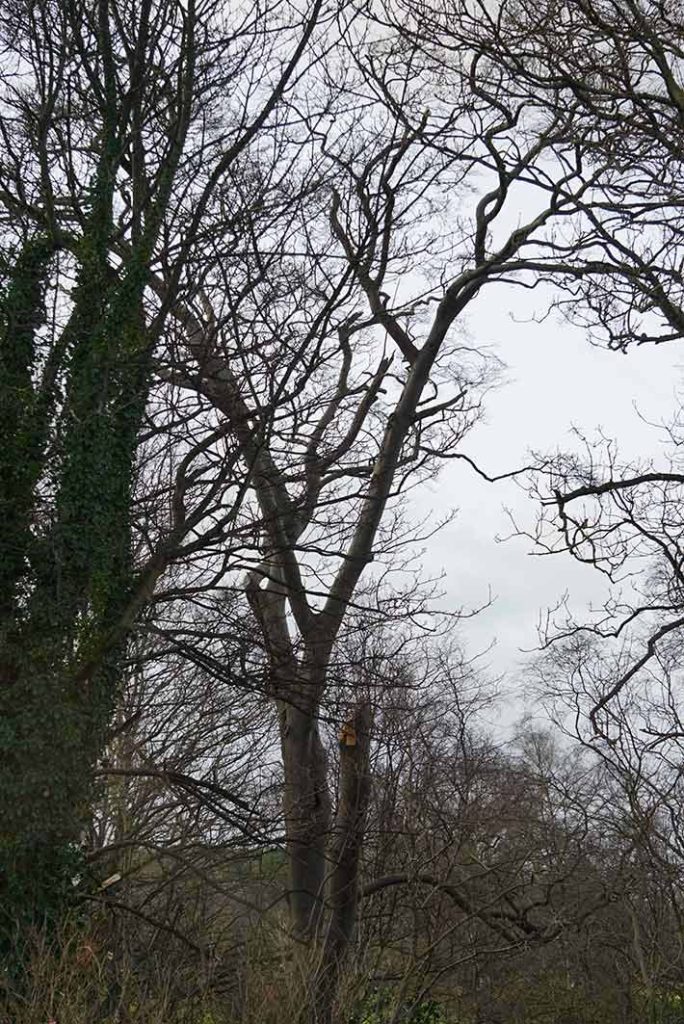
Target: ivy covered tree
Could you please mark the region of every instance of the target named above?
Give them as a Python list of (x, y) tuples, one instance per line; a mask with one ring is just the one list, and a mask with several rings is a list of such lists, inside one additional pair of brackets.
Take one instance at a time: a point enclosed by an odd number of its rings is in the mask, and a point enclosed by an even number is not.
[[(2, 126), (4, 154), (0, 162), (0, 203), (4, 237), (0, 305), (0, 407), (3, 533), (0, 539), (0, 758), (0, 865), (3, 939), (22, 921), (40, 921), (69, 885), (81, 830), (88, 817), (93, 765), (102, 748), (117, 695), (127, 633), (170, 551), (158, 550), (149, 564), (134, 566), (130, 516), (140, 433), (148, 407), (153, 359), (170, 303), (151, 301), (149, 276), (162, 264), (171, 282), (168, 297), (178, 294), (203, 228), (203, 217), (229, 170), (268, 123), (303, 58), (320, 14), (320, 2), (300, 19), (276, 3), (262, 15), (236, 9), (228, 20), (210, 3), (167, 0), (19, 3), (2, 7)], [(264, 73), (259, 91), (250, 86), (256, 66)], [(277, 23), (281, 34), (272, 42), (267, 29)], [(228, 89), (237, 99), (219, 108)]]

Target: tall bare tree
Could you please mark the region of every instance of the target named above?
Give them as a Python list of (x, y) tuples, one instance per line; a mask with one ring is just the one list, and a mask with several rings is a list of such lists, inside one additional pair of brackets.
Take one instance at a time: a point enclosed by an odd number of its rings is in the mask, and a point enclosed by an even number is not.
[[(408, 486), (436, 472), (443, 459), (460, 456), (459, 442), (478, 413), (488, 378), (486, 362), (458, 333), (467, 310), (496, 283), (516, 281), (529, 286), (560, 268), (572, 274), (572, 258), (558, 228), (569, 217), (583, 218), (594, 176), (587, 180), (571, 134), (573, 104), (548, 116), (532, 93), (520, 100), (508, 78), (488, 85), (491, 68), (476, 34), (428, 73), (423, 62), (441, 46), (390, 27), (384, 36), (355, 22), (346, 49), (332, 52), (316, 66), (316, 93), (325, 99), (315, 113), (295, 89), (288, 102), (288, 117), (305, 132), (306, 144), (284, 152), (293, 184), (315, 168), (315, 191), (285, 219), (265, 204), (244, 212), (241, 224), (246, 263), (238, 261), (230, 238), (214, 242), (215, 257), (191, 298), (171, 305), (178, 335), (161, 373), (171, 385), (199, 397), (200, 407), (217, 418), (240, 462), (247, 490), (243, 514), (253, 527), (251, 543), (243, 530), (238, 543), (246, 574), (221, 580), (224, 586), (242, 587), (267, 657), (270, 691), (278, 709), (284, 776), (284, 813), (290, 868), (290, 905), (296, 934), (323, 947), (311, 1013), (328, 1020), (339, 965), (353, 935), (358, 899), (357, 881), (366, 810), (369, 710), (361, 690), (340, 722), (340, 781), (334, 817), (329, 758), (320, 730), (336, 649), (357, 604), (377, 613), (375, 589), (366, 589), (401, 540), (398, 503)], [(537, 205), (522, 225), (510, 226), (529, 185)], [(154, 285), (163, 301), (167, 288), (162, 272)]]

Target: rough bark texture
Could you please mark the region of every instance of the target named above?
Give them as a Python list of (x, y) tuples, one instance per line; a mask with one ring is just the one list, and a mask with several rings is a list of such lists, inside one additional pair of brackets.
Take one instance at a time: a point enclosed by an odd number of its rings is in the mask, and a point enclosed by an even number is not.
[(286, 827), (290, 876), (289, 902), (294, 933), (299, 939), (307, 941), (316, 938), (320, 931), (324, 908), (324, 893), (326, 869), (326, 851), (331, 825), (331, 803), (329, 794), (327, 757), (320, 736), (316, 710), (310, 703), (308, 707), (298, 706), (293, 702), (281, 702), (280, 713), (281, 742), (284, 770), (284, 812)]
[(340, 732), (340, 775), (338, 807), (329, 857), (329, 881), (327, 899), (330, 916), (320, 961), (314, 980), (310, 1019), (318, 1024), (328, 1024), (332, 1021), (335, 996), (344, 959), (353, 942), (356, 928), (359, 895), (358, 886), (360, 861), (370, 794), (369, 760), (372, 713), (369, 703), (365, 702), (358, 705), (353, 716)]

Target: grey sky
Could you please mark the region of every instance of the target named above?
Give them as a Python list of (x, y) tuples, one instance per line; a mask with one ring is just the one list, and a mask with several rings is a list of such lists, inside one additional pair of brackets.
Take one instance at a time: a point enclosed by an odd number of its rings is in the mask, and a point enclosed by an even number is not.
[[(527, 449), (545, 450), (576, 445), (570, 432), (573, 424), (589, 434), (599, 425), (607, 435), (619, 438), (622, 457), (657, 456), (663, 438), (638, 415), (655, 422), (671, 419), (684, 364), (684, 347), (678, 344), (634, 349), (626, 356), (590, 346), (582, 330), (550, 318), (543, 324), (522, 322), (525, 307), (516, 290), (501, 288), (495, 296), (481, 298), (468, 326), (472, 341), (490, 345), (507, 365), (509, 382), (487, 398), (485, 419), (466, 439), (461, 449), (492, 475), (525, 465)], [(462, 462), (446, 466), (437, 485), (420, 491), (420, 510), (442, 512), (455, 505), (460, 510), (454, 522), (427, 544), (423, 565), (430, 574), (444, 570), (447, 599), (453, 606), (485, 602), (489, 585), (497, 599), (492, 607), (463, 625), (463, 636), (471, 652), (485, 648), (495, 637), (497, 642), (487, 661), (496, 672), (509, 672), (519, 679), (524, 662), (520, 649), (534, 646), (539, 612), (556, 601), (567, 589), (573, 606), (580, 609), (604, 593), (600, 574), (563, 556), (542, 558), (529, 555), (531, 544), (519, 538), (496, 544), (494, 536), (511, 533), (503, 505), (511, 507), (520, 523), (533, 524), (536, 509), (515, 483), (486, 484)]]

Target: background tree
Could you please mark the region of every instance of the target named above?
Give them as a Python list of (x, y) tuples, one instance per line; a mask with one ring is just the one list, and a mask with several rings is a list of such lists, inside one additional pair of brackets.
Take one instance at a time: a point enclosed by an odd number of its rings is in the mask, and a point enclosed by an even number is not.
[[(439, 64), (449, 64), (455, 52), (474, 46), (485, 90), (508, 96), (509, 112), (518, 118), (528, 103), (534, 105), (540, 123), (555, 122), (561, 112), (570, 111), (566, 133), (558, 139), (555, 156), (566, 161), (569, 182), (578, 197), (572, 218), (565, 217), (558, 240), (561, 261), (538, 249), (526, 267), (537, 271), (538, 281), (550, 283), (557, 296), (555, 305), (599, 342), (624, 352), (630, 345), (679, 339), (683, 326), (679, 242), (681, 231), (678, 181), (681, 167), (684, 93), (681, 88), (683, 23), (681, 4), (664, 5), (656, 0), (554, 0), (540, 5), (524, 0), (504, 0), (491, 9), (487, 3), (427, 2), (414, 7), (398, 3), (395, 20), (403, 33)], [(562, 195), (565, 187), (536, 173), (527, 178)]]

